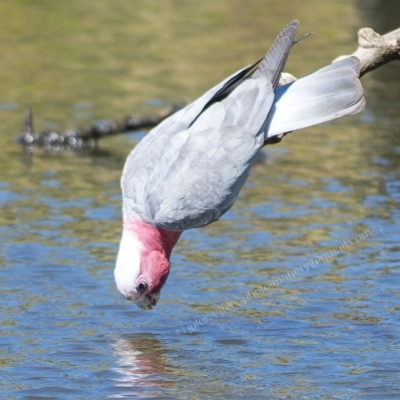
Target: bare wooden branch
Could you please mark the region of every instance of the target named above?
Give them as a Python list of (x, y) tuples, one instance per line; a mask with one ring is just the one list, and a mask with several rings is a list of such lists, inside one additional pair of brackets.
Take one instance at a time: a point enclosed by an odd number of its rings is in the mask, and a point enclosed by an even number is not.
[[(103, 137), (134, 130), (147, 129), (154, 126), (183, 107), (184, 103), (179, 103), (155, 115), (137, 118), (131, 117), (118, 121), (96, 123), (90, 126), (76, 129), (71, 129), (58, 133), (51, 131), (35, 132), (33, 128), (32, 117), (32, 113), (29, 109), (25, 114), (24, 123), (24, 132), (18, 136), (17, 141), (20, 145), (32, 147), (37, 146), (51, 149), (55, 146), (77, 150), (85, 148), (95, 147), (98, 140)], [(400, 28), (381, 36), (370, 28), (361, 28), (358, 33), (358, 49), (352, 54), (360, 59), (361, 66), (360, 71), (360, 77), (388, 63), (396, 60), (400, 60)], [(296, 79), (291, 74), (283, 73), (280, 81), (280, 85), (288, 83)], [(272, 138), (265, 144), (272, 144), (279, 143), (282, 139), (284, 135)], [(349, 56), (344, 55), (335, 59), (334, 62)]]
[[(353, 55), (360, 59), (360, 77), (388, 63), (396, 60), (400, 60), (400, 28), (381, 36), (372, 29), (370, 28), (361, 28), (358, 33), (358, 49), (351, 55)], [(333, 61), (337, 61), (349, 56), (341, 56)]]
[(90, 147), (95, 147), (98, 140), (103, 137), (136, 130), (151, 128), (183, 107), (186, 104), (182, 102), (165, 109), (154, 115), (142, 117), (127, 117), (118, 121), (109, 121), (96, 123), (90, 126), (66, 130), (59, 133), (52, 131), (35, 132), (33, 128), (33, 116), (30, 109), (25, 112), (23, 125), (25, 131), (17, 137), (17, 143), (26, 146), (33, 147), (37, 146), (41, 147), (45, 147), (51, 150), (60, 146), (66, 147), (77, 150)]

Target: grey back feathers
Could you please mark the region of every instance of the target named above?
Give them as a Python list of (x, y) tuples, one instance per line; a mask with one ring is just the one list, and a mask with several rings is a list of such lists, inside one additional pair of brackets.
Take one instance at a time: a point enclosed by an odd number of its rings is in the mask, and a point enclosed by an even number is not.
[(265, 140), (273, 136), (358, 111), (362, 108), (362, 89), (358, 81), (356, 60), (344, 60), (343, 64), (330, 66), (288, 85), (276, 88), (294, 40), (299, 21), (293, 21), (278, 36), (273, 45), (256, 70), (251, 66), (237, 72), (206, 93), (196, 101), (163, 122), (149, 133), (133, 150), (126, 161), (121, 182), (123, 194), (123, 207), (124, 219), (139, 219), (164, 229), (177, 231), (206, 225), (220, 218), (234, 203)]

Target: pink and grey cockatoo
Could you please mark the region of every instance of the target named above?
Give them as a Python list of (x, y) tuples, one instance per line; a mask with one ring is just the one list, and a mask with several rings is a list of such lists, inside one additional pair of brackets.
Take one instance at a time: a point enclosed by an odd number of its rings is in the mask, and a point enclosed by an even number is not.
[(121, 181), (123, 197), (123, 231), (115, 271), (115, 278), (118, 289), (125, 298), (133, 301), (143, 309), (151, 309), (157, 302), (170, 271), (170, 255), (181, 234), (185, 230), (204, 226), (216, 221), (232, 207), (259, 153), (266, 141), (283, 134), (361, 111), (365, 105), (362, 87), (359, 80), (359, 60), (355, 57), (346, 58), (286, 85), (278, 86), (281, 74), (293, 44), (299, 21), (292, 21), (278, 36), (266, 56), (256, 64), (240, 70), (207, 92), (194, 102), (165, 120), (151, 131), (133, 150), (127, 158)]

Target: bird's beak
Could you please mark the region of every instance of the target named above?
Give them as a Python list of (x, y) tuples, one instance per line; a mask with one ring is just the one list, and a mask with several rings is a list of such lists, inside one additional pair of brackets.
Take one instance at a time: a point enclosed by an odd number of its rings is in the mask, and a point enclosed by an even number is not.
[(149, 294), (142, 297), (135, 302), (138, 306), (144, 310), (148, 310), (153, 308), (152, 307), (156, 305), (158, 300), (160, 296), (160, 292), (156, 292), (156, 293)]

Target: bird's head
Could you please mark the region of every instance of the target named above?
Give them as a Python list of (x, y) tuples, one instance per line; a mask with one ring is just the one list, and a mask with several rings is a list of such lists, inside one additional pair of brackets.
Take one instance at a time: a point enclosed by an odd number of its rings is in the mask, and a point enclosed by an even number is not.
[(132, 300), (142, 309), (147, 310), (155, 306), (160, 296), (160, 292), (168, 277), (170, 269), (170, 264), (169, 259), (170, 251), (165, 251), (159, 229), (144, 229), (141, 225), (141, 229), (131, 230), (124, 230), (122, 236), (114, 273), (117, 287), (121, 294), (128, 300)]

